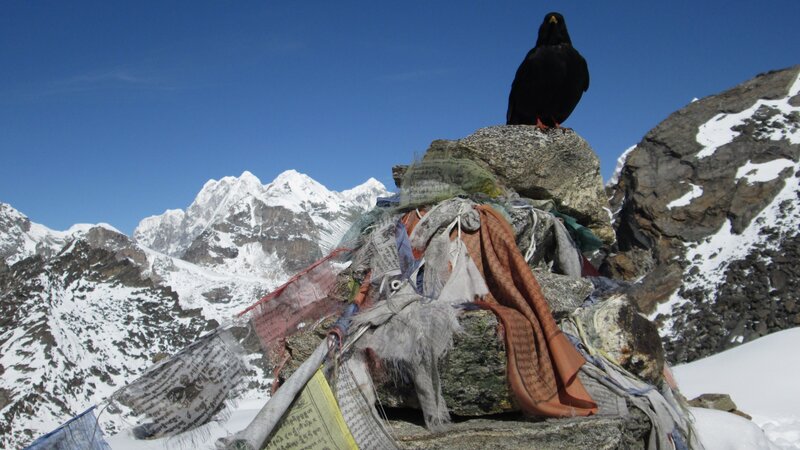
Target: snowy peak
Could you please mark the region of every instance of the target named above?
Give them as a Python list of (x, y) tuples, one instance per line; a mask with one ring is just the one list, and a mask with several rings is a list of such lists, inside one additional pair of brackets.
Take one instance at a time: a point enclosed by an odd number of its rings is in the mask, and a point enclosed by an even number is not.
[(66, 231), (57, 231), (40, 224), (33, 222), (26, 216), (8, 204), (0, 203), (0, 259), (9, 266), (26, 258), (37, 255), (47, 258), (58, 253), (67, 242), (86, 236), (92, 229), (100, 228), (121, 234), (117, 229), (107, 223), (93, 224), (75, 224)]
[[(193, 258), (198, 257), (197, 248), (203, 248), (203, 254), (213, 250), (216, 255), (205, 255), (198, 260), (219, 261), (226, 253), (228, 258), (236, 257), (236, 250), (219, 252), (223, 247), (227, 249), (276, 236), (269, 229), (279, 216), (284, 223), (310, 222), (326, 238), (323, 247), (327, 248), (329, 240), (338, 233), (332, 230), (338, 230), (352, 221), (354, 215), (365, 211), (374, 206), (376, 197), (389, 194), (384, 185), (373, 178), (358, 186), (342, 192), (332, 191), (312, 178), (295, 170), (288, 170), (281, 173), (270, 183), (263, 185), (258, 177), (247, 171), (236, 177), (229, 176), (206, 182), (194, 201), (186, 210), (168, 210), (163, 215), (149, 217), (141, 221), (134, 233), (134, 239), (137, 243), (166, 254), (181, 257), (192, 247)], [(295, 232), (295, 238), (303, 237), (311, 241), (319, 241), (318, 233), (304, 231), (304, 237)], [(194, 242), (206, 233), (216, 234), (212, 240), (208, 235), (204, 246)], [(213, 242), (231, 242), (235, 244), (219, 247), (215, 250), (207, 245)], [(269, 208), (282, 208), (285, 212), (274, 211), (269, 212)]]
[(265, 203), (270, 206), (282, 206), (296, 213), (307, 212), (312, 212), (322, 209), (332, 212), (339, 210), (341, 206), (340, 202), (341, 198), (338, 193), (328, 190), (325, 186), (306, 175), (293, 170), (287, 170), (279, 175), (265, 187)]
[(47, 240), (49, 236), (55, 237), (55, 232), (44, 227), (38, 226), (30, 221), (27, 217), (11, 206), (4, 203), (0, 203), (0, 259), (9, 265), (27, 257), (34, 255), (39, 244), (43, 241)]
[(348, 190), (342, 191), (341, 194), (345, 200), (358, 204), (366, 209), (374, 206), (378, 197), (385, 196), (390, 194), (384, 185), (376, 179), (372, 177), (360, 185)]
[(207, 226), (211, 223), (228, 208), (245, 198), (250, 197), (258, 198), (262, 196), (263, 186), (258, 178), (246, 171), (239, 177), (228, 176), (218, 180), (208, 180), (186, 212), (193, 222), (192, 226)]

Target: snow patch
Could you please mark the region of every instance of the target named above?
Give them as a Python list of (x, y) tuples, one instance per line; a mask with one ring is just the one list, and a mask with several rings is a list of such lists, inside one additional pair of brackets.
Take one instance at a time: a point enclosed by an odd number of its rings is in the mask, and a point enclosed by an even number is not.
[(720, 113), (699, 127), (695, 140), (704, 147), (696, 156), (699, 160), (712, 155), (721, 147), (732, 142), (741, 133), (732, 129), (745, 124), (746, 120), (754, 116), (759, 109), (764, 108), (778, 109), (781, 113), (771, 118), (769, 124), (770, 131), (756, 136), (766, 140), (778, 140), (787, 139), (793, 144), (800, 144), (800, 128), (790, 122), (789, 116), (795, 113), (800, 113), (800, 107), (792, 106), (788, 100), (800, 91), (800, 75), (798, 75), (787, 96), (781, 99), (775, 100), (760, 99), (755, 104), (741, 112), (733, 114)]
[(619, 180), (619, 177), (629, 155), (638, 145), (633, 145), (625, 150), (620, 156), (617, 160), (614, 172), (608, 181), (604, 186), (612, 186), (617, 184)]
[(752, 163), (749, 159), (746, 164), (738, 169), (736, 175), (736, 179), (744, 178), (748, 184), (770, 181), (777, 178), (784, 169), (795, 166), (795, 162), (788, 159), (776, 159), (768, 162), (758, 164)]
[(698, 198), (703, 195), (703, 190), (702, 186), (696, 185), (691, 183), (687, 183), (691, 186), (691, 190), (679, 198), (674, 200), (666, 205), (667, 208), (670, 209), (677, 207), (681, 207), (689, 205), (693, 199)]
[[(704, 393), (728, 393), (740, 410), (753, 416), (753, 422), (763, 429), (775, 448), (800, 448), (800, 414), (794, 401), (800, 397), (800, 385), (796, 381), (796, 375), (800, 370), (800, 354), (796, 350), (800, 345), (800, 327), (771, 334), (753, 341), (706, 358), (673, 368), (673, 372), (684, 395), (690, 399)], [(724, 428), (720, 429), (713, 413), (693, 409), (701, 439), (705, 440), (708, 435), (719, 442), (731, 442), (729, 438), (753, 438), (752, 430), (746, 428), (746, 423), (727, 419), (730, 425), (727, 429), (731, 436), (726, 440)], [(707, 445), (707, 448), (771, 448), (764, 446), (747, 446)], [(738, 431), (747, 430), (745, 435), (739, 436)]]

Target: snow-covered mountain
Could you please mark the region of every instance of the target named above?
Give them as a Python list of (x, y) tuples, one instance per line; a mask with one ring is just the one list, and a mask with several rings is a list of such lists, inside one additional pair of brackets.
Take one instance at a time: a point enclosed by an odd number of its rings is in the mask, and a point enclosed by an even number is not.
[[(303, 267), (333, 247), (357, 215), (374, 205), (377, 197), (388, 193), (385, 187), (373, 178), (352, 189), (341, 192), (331, 191), (306, 175), (289, 169), (277, 176), (271, 183), (264, 185), (251, 172), (245, 172), (239, 177), (227, 177), (208, 181), (186, 211), (170, 210), (159, 216), (148, 217), (141, 222), (134, 232), (134, 241), (154, 250), (208, 267), (217, 267), (258, 276), (277, 267), (292, 272)], [(274, 259), (278, 254), (280, 261)]]
[(672, 362), (691, 361), (780, 330), (800, 325), (800, 271), (796, 262), (800, 256), (800, 84), (800, 65), (784, 70), (763, 74), (723, 93), (695, 101), (666, 119), (624, 154), (615, 181), (608, 186), (618, 239), (616, 252), (608, 257), (604, 268), (609, 275), (636, 281), (632, 295), (642, 309), (661, 323), (665, 349)]
[(109, 224), (103, 223), (94, 225), (90, 224), (77, 224), (64, 231), (56, 231), (31, 221), (24, 215), (10, 205), (0, 202), (0, 262), (10, 265), (29, 257), (37, 255), (47, 258), (52, 256), (60, 250), (68, 240), (81, 236), (94, 227), (101, 227), (112, 231), (119, 232)]
[[(266, 186), (250, 173), (207, 182), (187, 211), (174, 210), (143, 220), (132, 239), (108, 225), (76, 225), (66, 231), (57, 231), (33, 222), (9, 205), (0, 203), (0, 414), (0, 448), (13, 448), (28, 442), (119, 389), (156, 361), (174, 353), (215, 327), (229, 322), (239, 312), (286, 280), (290, 275), (325, 252), (359, 214), (374, 206), (376, 196), (386, 194), (385, 188), (374, 179), (345, 192), (333, 192), (299, 172), (287, 171)], [(268, 388), (267, 361), (253, 339), (247, 356), (256, 375), (249, 388), (255, 392)]]

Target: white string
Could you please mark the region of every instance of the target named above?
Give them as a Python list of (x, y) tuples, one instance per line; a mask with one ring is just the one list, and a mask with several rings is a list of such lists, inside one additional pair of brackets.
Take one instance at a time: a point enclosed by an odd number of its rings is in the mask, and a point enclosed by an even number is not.
[(533, 218), (533, 221), (531, 229), (531, 235), (530, 244), (528, 250), (526, 251), (525, 258), (526, 263), (530, 261), (534, 254), (536, 250), (536, 243), (535, 236), (536, 228), (538, 221), (538, 217), (535, 210), (531, 208), (531, 214)]

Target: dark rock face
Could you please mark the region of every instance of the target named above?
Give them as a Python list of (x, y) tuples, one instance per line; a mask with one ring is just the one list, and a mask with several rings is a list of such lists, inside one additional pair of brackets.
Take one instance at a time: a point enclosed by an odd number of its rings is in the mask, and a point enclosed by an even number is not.
[[(296, 272), (322, 256), (318, 243), (319, 238), (316, 225), (307, 213), (296, 213), (280, 206), (268, 206), (258, 200), (240, 205), (240, 209), (223, 221), (216, 223), (193, 240), (191, 244), (181, 258), (187, 261), (206, 266), (220, 264), (239, 255), (240, 249), (247, 244), (257, 244), (265, 254), (275, 253), (283, 257), (284, 270), (288, 273)], [(224, 236), (230, 236), (230, 242), (226, 242)]]
[(422, 160), (449, 157), (470, 159), (481, 163), (503, 183), (521, 196), (537, 200), (555, 200), (558, 210), (576, 218), (583, 225), (588, 227), (599, 237), (610, 244), (615, 238), (609, 220), (608, 207), (599, 170), (599, 161), (587, 142), (573, 131), (557, 131), (543, 132), (533, 126), (494, 126), (481, 129), (467, 137), (456, 141), (437, 140), (432, 143)]
[[(778, 225), (753, 220), (768, 207), (778, 209), (772, 202), (787, 196), (785, 187), (797, 184), (797, 164), (800, 158), (800, 113), (795, 105), (800, 97), (795, 90), (800, 66), (763, 74), (728, 91), (692, 103), (673, 114), (651, 131), (628, 155), (616, 185), (608, 187), (608, 191), (615, 220), (617, 243), (602, 270), (608, 275), (638, 281), (629, 294), (641, 310), (649, 314), (660, 304), (676, 295), (683, 299), (675, 309), (659, 317), (664, 324), (679, 332), (673, 336), (667, 329), (664, 343), (671, 362), (684, 362), (708, 355), (767, 333), (796, 325), (790, 311), (798, 300), (792, 277), (793, 272), (780, 256), (796, 253), (797, 230), (796, 195), (779, 208)], [(714, 261), (715, 254), (694, 256), (692, 249), (709, 244), (708, 238), (729, 228), (734, 237), (746, 231), (766, 244), (723, 264)], [(717, 267), (722, 280), (718, 285), (708, 267)]]

